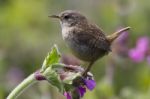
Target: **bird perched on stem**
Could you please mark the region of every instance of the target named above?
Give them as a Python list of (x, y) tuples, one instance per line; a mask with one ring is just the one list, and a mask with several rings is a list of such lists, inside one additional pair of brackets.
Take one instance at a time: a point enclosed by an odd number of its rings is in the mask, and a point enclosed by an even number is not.
[(84, 61), (90, 62), (89, 63), (89, 65), (85, 71), (84, 70), (83, 76), (86, 76), (87, 73), (91, 68), (94, 62), (98, 59), (108, 54), (111, 50), (111, 46), (113, 41), (117, 38), (125, 31), (129, 30), (130, 28), (131, 27), (127, 27), (120, 30), (110, 35), (106, 36), (102, 30), (97, 25), (90, 23), (88, 19), (83, 15), (80, 13), (76, 11), (71, 10), (67, 10), (63, 12), (62, 12), (58, 15), (52, 15), (48, 17), (55, 18), (56, 18), (60, 20), (60, 22), (62, 30), (62, 36), (65, 41), (70, 48), (73, 54), (78, 58)]

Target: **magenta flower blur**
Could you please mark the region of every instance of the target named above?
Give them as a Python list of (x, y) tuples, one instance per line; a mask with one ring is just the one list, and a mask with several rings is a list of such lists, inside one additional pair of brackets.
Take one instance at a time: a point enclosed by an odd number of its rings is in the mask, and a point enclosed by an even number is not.
[(150, 54), (147, 58), (147, 61), (150, 65)]
[(145, 56), (145, 54), (139, 50), (135, 49), (131, 49), (129, 52), (129, 57), (135, 62), (140, 62), (144, 60)]
[[(129, 35), (128, 31), (126, 31), (122, 33), (117, 39), (117, 41), (119, 44), (123, 44), (124, 46), (125, 42), (126, 44), (129, 36)], [(120, 29), (121, 29), (121, 28), (120, 27)]]
[(78, 87), (78, 92), (81, 98), (82, 97), (83, 97), (86, 91), (86, 88), (84, 87)]
[(91, 79), (92, 80), (85, 80), (85, 84), (87, 88), (91, 91), (95, 88), (96, 84), (96, 82), (95, 81)]
[(136, 49), (137, 49), (142, 52), (144, 53), (148, 50), (149, 46), (149, 38), (147, 37), (142, 37), (140, 38), (139, 38), (136, 44)]
[[(76, 87), (77, 92), (81, 98), (82, 97), (83, 97), (86, 92), (86, 88), (90, 90), (91, 91), (95, 88), (96, 84), (96, 83), (93, 79), (89, 79), (85, 78), (85, 80), (84, 78), (82, 84), (80, 84), (80, 85)], [(72, 99), (71, 94), (70, 92), (66, 92), (65, 91), (64, 96), (66, 96), (66, 99)]]
[(72, 99), (71, 94), (70, 92), (65, 92), (64, 95), (66, 98), (67, 99)]
[(131, 59), (135, 62), (140, 62), (144, 60), (146, 56), (147, 58), (147, 55), (146, 55), (149, 48), (149, 41), (148, 37), (142, 37), (140, 38), (139, 38), (136, 44), (136, 47), (131, 49), (132, 50), (129, 50), (128, 54)]

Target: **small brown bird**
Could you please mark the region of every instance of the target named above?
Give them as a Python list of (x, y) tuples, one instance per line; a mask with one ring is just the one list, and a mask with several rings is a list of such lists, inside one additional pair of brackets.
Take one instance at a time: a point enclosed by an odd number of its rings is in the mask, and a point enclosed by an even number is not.
[(71, 10), (67, 10), (63, 12), (62, 12), (58, 15), (53, 15), (48, 17), (56, 18), (60, 20), (60, 22), (62, 30), (62, 36), (64, 40), (65, 40), (67, 44), (71, 49), (71, 50), (75, 56), (84, 61), (90, 62), (89, 63), (89, 65), (83, 74), (83, 76), (86, 76), (87, 73), (90, 69), (95, 61), (103, 56), (108, 54), (111, 50), (111, 45), (114, 40), (122, 33), (130, 28), (131, 27), (127, 27), (120, 30), (110, 35), (106, 36), (102, 30), (97, 25), (90, 23), (86, 17), (80, 13), (76, 11)]

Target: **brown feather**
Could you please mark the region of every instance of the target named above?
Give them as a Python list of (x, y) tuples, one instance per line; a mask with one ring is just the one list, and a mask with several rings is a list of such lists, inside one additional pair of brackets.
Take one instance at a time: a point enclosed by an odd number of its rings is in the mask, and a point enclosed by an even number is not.
[(126, 27), (118, 31), (107, 36), (106, 35), (107, 40), (111, 43), (110, 44), (117, 38), (124, 32), (130, 29), (130, 27)]

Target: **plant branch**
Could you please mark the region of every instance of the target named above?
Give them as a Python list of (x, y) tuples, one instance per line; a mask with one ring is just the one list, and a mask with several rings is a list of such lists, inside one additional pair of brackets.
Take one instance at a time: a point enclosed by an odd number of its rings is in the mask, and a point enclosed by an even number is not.
[(34, 74), (35, 73), (32, 74), (25, 79), (12, 91), (6, 99), (16, 99), (25, 89), (31, 85), (36, 82), (36, 80)]

